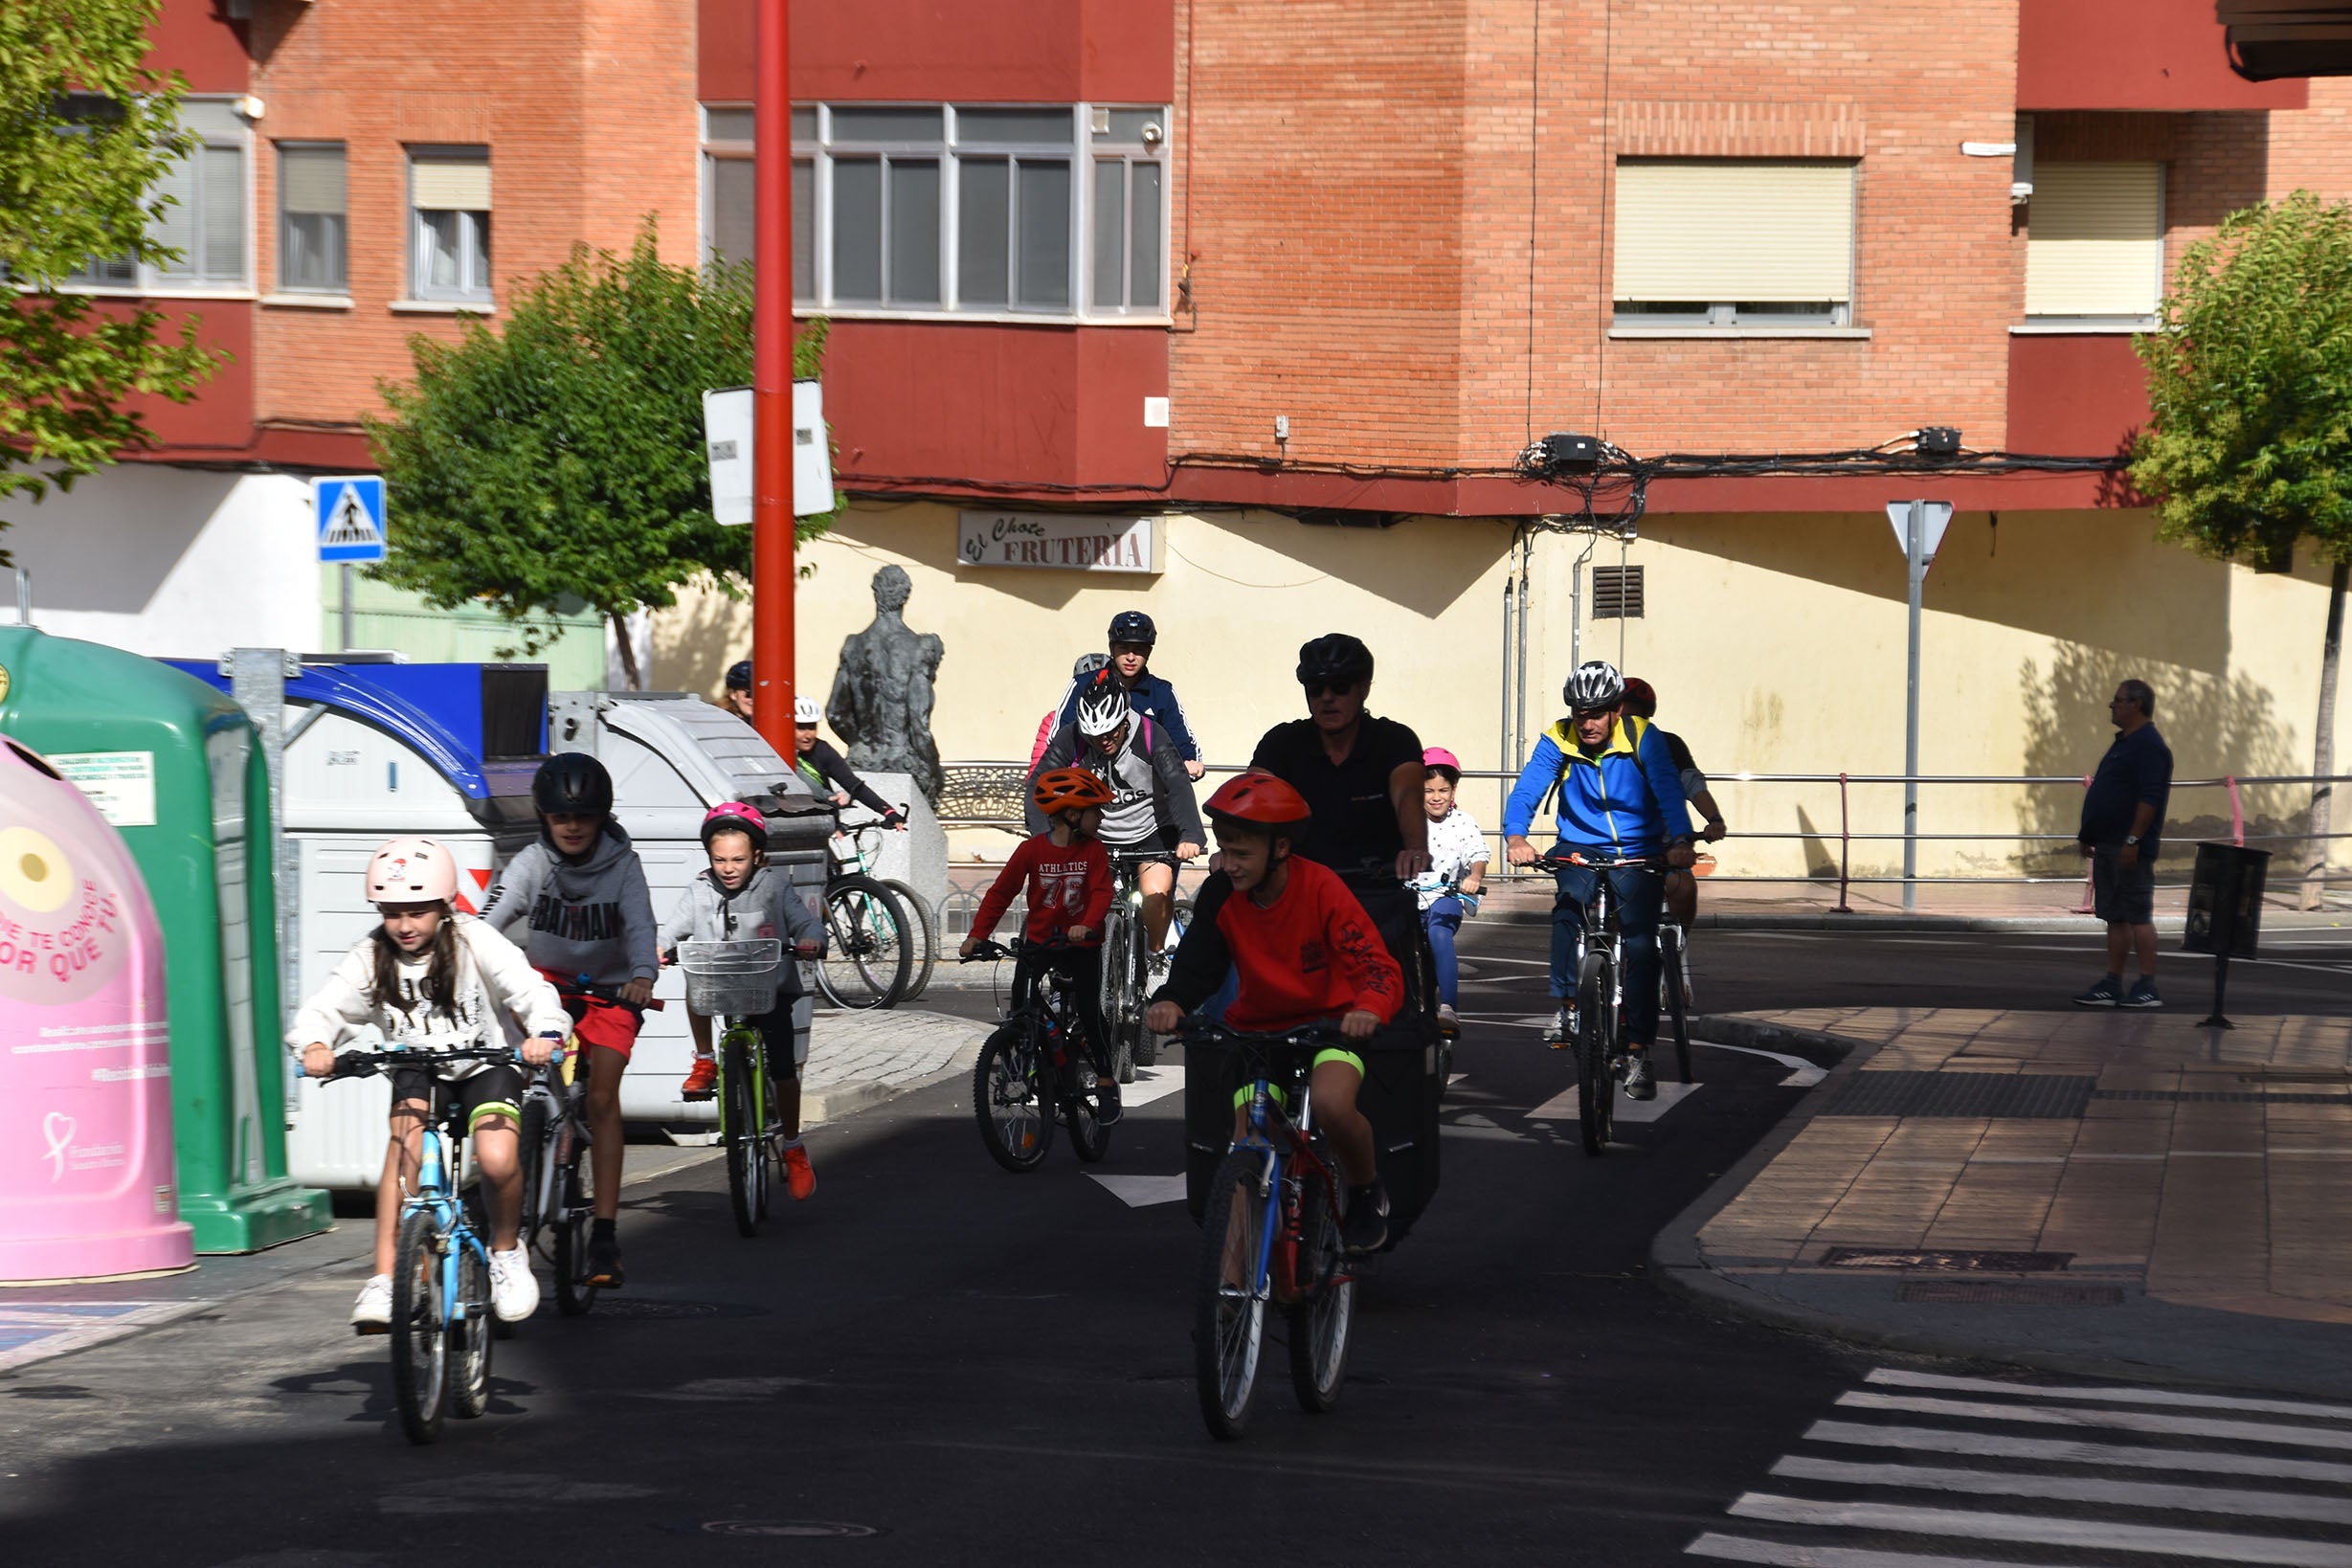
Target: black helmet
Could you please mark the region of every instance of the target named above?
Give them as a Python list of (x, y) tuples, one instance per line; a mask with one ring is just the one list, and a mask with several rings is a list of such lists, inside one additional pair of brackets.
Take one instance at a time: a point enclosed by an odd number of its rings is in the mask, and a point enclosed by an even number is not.
[(1128, 611), (1117, 614), (1109, 623), (1108, 641), (1112, 644), (1125, 643), (1140, 645), (1148, 649), (1155, 646), (1156, 631), (1153, 618), (1141, 611)]
[(532, 783), (532, 795), (536, 809), (543, 815), (588, 815), (601, 818), (611, 811), (614, 796), (611, 775), (596, 758), (584, 752), (560, 752), (549, 757), (538, 769)]
[(1374, 673), (1374, 657), (1364, 642), (1348, 634), (1331, 633), (1309, 641), (1300, 648), (1296, 678), (1304, 685), (1352, 686), (1360, 682), (1370, 682)]
[(750, 690), (753, 683), (751, 661), (746, 660), (735, 663), (728, 670), (725, 680), (727, 690)]

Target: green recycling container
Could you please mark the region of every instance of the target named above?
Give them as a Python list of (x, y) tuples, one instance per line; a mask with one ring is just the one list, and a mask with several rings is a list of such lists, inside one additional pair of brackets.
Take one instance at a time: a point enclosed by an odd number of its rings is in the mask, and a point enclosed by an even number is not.
[(0, 730), (43, 755), (87, 793), (129, 847), (147, 884), (165, 939), (179, 1208), (200, 1253), (249, 1252), (325, 1230), (330, 1224), (329, 1197), (285, 1176), (285, 1077), (266, 762), (251, 719), (232, 698), (161, 662), (105, 645), (49, 636), (30, 627), (0, 627)]

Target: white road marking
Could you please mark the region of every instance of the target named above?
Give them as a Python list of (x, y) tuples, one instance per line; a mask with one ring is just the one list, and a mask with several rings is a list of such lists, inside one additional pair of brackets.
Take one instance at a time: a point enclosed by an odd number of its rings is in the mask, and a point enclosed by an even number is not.
[(1775, 1086), (1791, 1087), (1808, 1087), (1823, 1081), (1830, 1070), (1801, 1057), (1751, 1047), (1743, 1047), (1717, 1042), (1693, 1041), (1694, 1047), (1703, 1044), (1710, 1048), (1760, 1057), (1780, 1064), (1791, 1069), (1790, 1075)]
[(1089, 1178), (1131, 1207), (1145, 1207), (1183, 1200), (1187, 1196), (1187, 1178), (1184, 1175), (1169, 1176), (1116, 1175), (1088, 1173)]
[(1840, 1396), (1837, 1403), (1844, 1407), (2048, 1425), (2110, 1427), (2121, 1430), (2209, 1438), (2218, 1440), (2352, 1450), (2352, 1431), (2217, 1420), (2131, 1411), (2111, 1411), (2083, 1407), (2064, 1409), (2036, 1408), (1953, 1400), (1852, 1392)]
[[(1657, 1098), (1648, 1102), (1632, 1101), (1620, 1097), (1615, 1112), (1615, 1121), (1644, 1123), (1656, 1121), (1703, 1086), (1671, 1082), (1657, 1083)], [(1572, 1086), (1525, 1115), (1527, 1120), (1576, 1121), (1581, 1112), (1579, 1087)]]
[(14, 1370), (68, 1352), (85, 1349), (196, 1313), (214, 1304), (203, 1301), (159, 1302), (0, 1303), (0, 1373)]
[(1184, 1086), (1184, 1074), (1178, 1067), (1137, 1067), (1133, 1084), (1120, 1086), (1122, 1109), (1129, 1109), (1148, 1104), (1181, 1090)]
[(1971, 1512), (1861, 1502), (1831, 1502), (1746, 1492), (1727, 1510), (1736, 1516), (1788, 1523), (1959, 1536), (2048, 1546), (2129, 1551), (2297, 1568), (2352, 1568), (2352, 1545), (2039, 1515)]
[(2352, 1523), (2352, 1501), (2291, 1493), (2185, 1487), (2163, 1483), (1884, 1464), (1866, 1464), (1791, 1455), (1777, 1462), (1769, 1472), (1776, 1477), (1860, 1486), (1877, 1486), (2113, 1505), (2145, 1509), (2251, 1515), (2262, 1518), (2339, 1524)]
[(2013, 1563), (2006, 1564), (1983, 1558), (1912, 1555), (1859, 1548), (1807, 1545), (1731, 1536), (1710, 1532), (1701, 1534), (1686, 1548), (1686, 1554), (1747, 1563), (1780, 1565), (1783, 1568), (2017, 1568)]
[(1803, 1441), (1919, 1451), (2026, 1459), (2051, 1462), (2312, 1481), (2352, 1487), (2352, 1465), (2274, 1456), (2178, 1448), (2134, 1446), (1906, 1425), (1881, 1425), (1820, 1420), (1804, 1432)]
[(2084, 1399), (2117, 1402), (2246, 1411), (2264, 1414), (2304, 1416), (2352, 1422), (2352, 1405), (2249, 1399), (2141, 1387), (2100, 1387), (2081, 1385), (2038, 1385), (1881, 1368), (1870, 1371), (1866, 1380), (1872, 1384), (1956, 1392), (1991, 1393), (2041, 1399)]

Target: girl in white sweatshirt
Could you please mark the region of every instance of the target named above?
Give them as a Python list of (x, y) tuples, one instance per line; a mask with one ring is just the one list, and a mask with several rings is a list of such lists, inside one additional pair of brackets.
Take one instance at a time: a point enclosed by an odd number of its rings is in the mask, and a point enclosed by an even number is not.
[[(367, 873), (369, 894), (384, 923), (345, 955), (325, 986), (300, 1009), (287, 1043), (302, 1052), (303, 1071), (322, 1078), (332, 1073), (336, 1048), (371, 1024), (389, 1048), (454, 1051), (494, 1043), (504, 1037), (497, 1010), (513, 1013), (525, 1032), (524, 1063), (543, 1064), (569, 1032), (570, 1019), (553, 986), (531, 967), (519, 948), (480, 920), (455, 913), (456, 868), (448, 850), (434, 840), (411, 837), (392, 840), (376, 852)], [(475, 1167), (488, 1197), (493, 1310), (504, 1322), (527, 1318), (536, 1308), (539, 1290), (518, 1239), (521, 1182), (518, 1138), (523, 1072), (511, 1063), (461, 1061), (429, 1068), (404, 1067), (393, 1071), (389, 1150), (376, 1201), (374, 1272), (360, 1290), (350, 1320), (361, 1334), (389, 1332), (397, 1221), (403, 1197), (418, 1173), (422, 1129), (437, 1094), (453, 1094), (466, 1116)]]

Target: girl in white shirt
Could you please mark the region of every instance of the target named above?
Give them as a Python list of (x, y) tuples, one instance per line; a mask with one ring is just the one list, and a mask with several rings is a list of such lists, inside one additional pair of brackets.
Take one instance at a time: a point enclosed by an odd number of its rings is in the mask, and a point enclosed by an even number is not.
[[(453, 912), (458, 886), (454, 861), (444, 846), (429, 838), (393, 839), (376, 852), (367, 873), (368, 890), (384, 922), (345, 955), (327, 981), (299, 1011), (287, 1040), (311, 1076), (327, 1077), (333, 1070), (335, 1049), (371, 1025), (388, 1048), (457, 1051), (503, 1040), (499, 1009), (514, 1014), (528, 1037), (521, 1055), (531, 1066), (546, 1063), (571, 1027), (556, 988), (530, 966), (521, 950), (483, 922)], [(492, 1309), (504, 1322), (527, 1318), (536, 1308), (539, 1290), (518, 1239), (521, 1188), (518, 1130), (523, 1073), (509, 1062), (459, 1061), (432, 1068), (405, 1067), (393, 1071), (389, 1147), (375, 1210), (374, 1272), (360, 1290), (350, 1320), (359, 1333), (389, 1333), (397, 1222), (405, 1188), (416, 1179), (424, 1121), (437, 1092), (454, 1095), (466, 1114), (475, 1168), (490, 1201)]]
[(1490, 852), (1478, 823), (1454, 801), (1460, 774), (1460, 762), (1449, 750), (1433, 747), (1424, 751), (1423, 807), (1427, 817), (1430, 869), (1414, 881), (1424, 928), (1433, 954), (1440, 996), (1439, 1018), (1444, 1026), (1455, 1027), (1459, 974), (1455, 938), (1462, 920), (1476, 907)]

